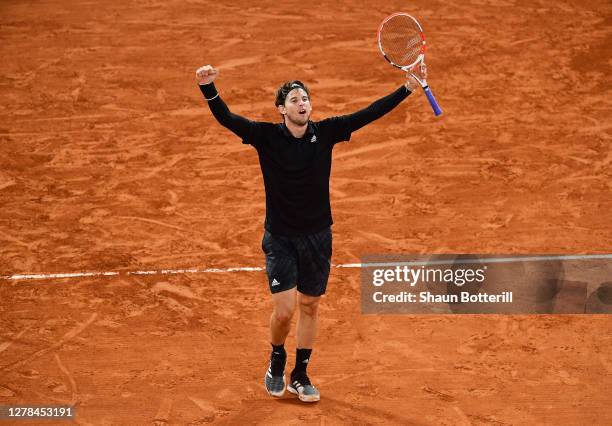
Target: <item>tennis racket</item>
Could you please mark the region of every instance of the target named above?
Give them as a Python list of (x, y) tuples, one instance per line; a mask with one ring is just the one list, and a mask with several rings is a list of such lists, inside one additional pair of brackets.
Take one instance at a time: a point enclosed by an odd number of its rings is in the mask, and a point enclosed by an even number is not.
[[(392, 65), (411, 74), (416, 79), (423, 89), (429, 101), (436, 116), (442, 115), (442, 111), (437, 102), (426, 81), (427, 74), (425, 62), (425, 54), (426, 44), (424, 34), (420, 25), (415, 18), (405, 13), (396, 13), (384, 19), (378, 30), (378, 42), (379, 48), (385, 59)], [(419, 65), (421, 74), (419, 78), (413, 71)]]

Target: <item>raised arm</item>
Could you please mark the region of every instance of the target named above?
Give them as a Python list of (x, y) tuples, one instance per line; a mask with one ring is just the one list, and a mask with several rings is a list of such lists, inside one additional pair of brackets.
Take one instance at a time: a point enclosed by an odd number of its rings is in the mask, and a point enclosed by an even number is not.
[(218, 70), (209, 65), (207, 65), (199, 68), (196, 72), (196, 80), (204, 97), (207, 102), (212, 113), (219, 123), (240, 137), (244, 140), (248, 138), (252, 128), (253, 122), (244, 117), (231, 112), (226, 104), (221, 98), (214, 84), (214, 80), (218, 74)]
[(380, 118), (395, 108), (403, 100), (414, 91), (418, 84), (412, 75), (408, 73), (404, 84), (392, 93), (374, 102), (365, 108), (353, 113), (340, 117), (345, 121), (348, 132), (353, 132), (374, 121)]

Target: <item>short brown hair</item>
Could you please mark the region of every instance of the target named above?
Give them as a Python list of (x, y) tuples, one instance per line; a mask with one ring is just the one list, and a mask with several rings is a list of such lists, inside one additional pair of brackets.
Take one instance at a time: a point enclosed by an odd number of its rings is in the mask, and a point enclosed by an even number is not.
[(293, 81), (288, 81), (282, 84), (277, 91), (276, 95), (275, 106), (284, 105), (287, 96), (292, 90), (296, 88), (300, 88), (304, 90), (310, 98), (309, 90), (305, 84), (298, 80), (291, 80)]

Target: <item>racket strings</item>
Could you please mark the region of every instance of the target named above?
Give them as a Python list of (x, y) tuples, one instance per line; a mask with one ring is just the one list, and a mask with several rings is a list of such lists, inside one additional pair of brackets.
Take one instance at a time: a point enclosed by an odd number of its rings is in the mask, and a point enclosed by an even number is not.
[(381, 27), (379, 35), (380, 46), (384, 53), (390, 61), (400, 66), (410, 66), (416, 63), (424, 49), (424, 42), (421, 30), (417, 23), (407, 15), (397, 15), (385, 22)]

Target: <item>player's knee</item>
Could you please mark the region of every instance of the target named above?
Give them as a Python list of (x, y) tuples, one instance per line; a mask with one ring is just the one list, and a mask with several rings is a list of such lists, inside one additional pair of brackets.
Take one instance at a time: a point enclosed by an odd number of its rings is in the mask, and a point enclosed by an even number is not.
[(299, 303), (300, 313), (306, 315), (313, 317), (317, 315), (318, 309), (319, 298), (307, 297), (301, 297)]
[(275, 307), (273, 315), (274, 315), (276, 321), (280, 323), (285, 324), (290, 322), (292, 318), (295, 310), (288, 306), (278, 306), (276, 307)]

